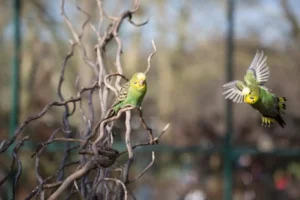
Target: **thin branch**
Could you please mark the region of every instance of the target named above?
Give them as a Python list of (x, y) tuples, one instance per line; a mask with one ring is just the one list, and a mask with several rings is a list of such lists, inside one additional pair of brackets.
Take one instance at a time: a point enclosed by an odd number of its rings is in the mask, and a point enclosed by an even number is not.
[(95, 76), (98, 72), (98, 70), (96, 64), (88, 58), (87, 53), (83, 42), (81, 41), (83, 37), (85, 32), (85, 28), (89, 22), (91, 18), (91, 17), (88, 12), (84, 11), (80, 6), (79, 7), (78, 0), (76, 0), (76, 8), (87, 17), (85, 21), (83, 23), (81, 29), (81, 31), (78, 37), (80, 41), (80, 43), (79, 44), (82, 50), (82, 52), (83, 58), (86, 64), (94, 70)]
[(78, 43), (79, 45), (80, 41), (79, 37), (74, 28), (71, 22), (65, 13), (64, 7), (65, 1), (66, 0), (62, 0), (61, 3), (61, 14), (65, 22), (68, 26), (77, 44)]
[(80, 169), (72, 174), (67, 178), (66, 178), (60, 186), (48, 199), (49, 200), (54, 200), (58, 199), (58, 196), (71, 184), (76, 180), (80, 178), (90, 171), (91, 170), (95, 168), (95, 165), (92, 160), (90, 160)]
[(141, 107), (137, 110), (139, 110), (139, 114), (140, 120), (143, 126), (148, 132), (150, 144), (154, 144), (154, 142), (155, 142), (153, 138), (153, 133), (151, 132), (153, 132), (151, 128), (149, 127), (148, 126), (145, 121), (143, 117), (142, 107)]
[[(161, 132), (158, 136), (159, 137), (154, 138), (153, 142), (154, 141), (156, 144), (159, 140), (163, 135), (169, 127), (170, 125), (170, 123), (168, 123)], [(142, 143), (132, 146), (132, 149), (136, 149), (137, 147), (144, 146), (152, 145), (149, 140), (148, 142)], [(127, 150), (123, 151), (118, 154), (121, 155), (128, 152)]]
[(38, 145), (34, 154), (33, 153), (31, 157), (33, 157), (40, 152), (41, 149), (50, 144), (56, 141), (63, 142), (72, 142), (83, 143), (86, 141), (81, 139), (67, 138), (51, 138), (46, 142), (42, 143), (38, 144)]
[(104, 15), (104, 11), (102, 5), (102, 0), (97, 0), (97, 4), (99, 9), (99, 22), (97, 35), (99, 39), (100, 37), (100, 33), (103, 21)]
[[(15, 132), (13, 136), (8, 140), (5, 141), (1, 146), (0, 153), (2, 153), (8, 149), (14, 142), (19, 135), (25, 128), (29, 123), (44, 116), (47, 112), (52, 106), (63, 106), (69, 103), (77, 102), (81, 100), (81, 97), (74, 98), (72, 97), (69, 99), (61, 102), (55, 101), (54, 101), (46, 105), (42, 110), (42, 111), (35, 115), (28, 117)], [(92, 86), (87, 88), (82, 88), (80, 92), (80, 94), (81, 94), (86, 91), (91, 90), (97, 86), (95, 85)]]
[(149, 55), (148, 60), (148, 65), (146, 70), (145, 73), (146, 75), (148, 73), (151, 67), (151, 58), (155, 55), (156, 51), (156, 46), (154, 41), (152, 38), (152, 42), (153, 52)]
[[(122, 113), (130, 110), (134, 109), (135, 107), (131, 105), (127, 105), (129, 106), (126, 106), (120, 110), (119, 111), (116, 116), (115, 116), (102, 120), (99, 126), (100, 130), (99, 136), (97, 138), (93, 144), (92, 147), (93, 150), (95, 155), (98, 155), (98, 150), (97, 146), (100, 141), (102, 141), (105, 135), (104, 133), (104, 129), (105, 125), (109, 123), (110, 122), (114, 121), (120, 117)], [(91, 136), (96, 133), (96, 132), (95, 132), (91, 134)], [(97, 129), (93, 129), (95, 130), (97, 131)]]
[(80, 196), (81, 199), (83, 200), (84, 198), (80, 191), (77, 183), (75, 179), (74, 183), (74, 187), (75, 185), (76, 190)]
[[(119, 153), (115, 150), (116, 151), (107, 151), (104, 149), (98, 149), (98, 154), (106, 156), (111, 157), (117, 156), (118, 157), (128, 152), (128, 150), (123, 151)], [(170, 124), (168, 123), (160, 133), (158, 136), (154, 138), (155, 143), (157, 143), (167, 130), (169, 128)], [(137, 148), (137, 147), (144, 146), (152, 145), (149, 140), (148, 142), (142, 143), (135, 145), (132, 146), (132, 148), (133, 150)], [(87, 150), (82, 150), (78, 153), (80, 154), (84, 154), (93, 155), (91, 156), (95, 155), (93, 151)]]
[(129, 171), (134, 159), (134, 155), (130, 139), (131, 129), (131, 122), (130, 124), (131, 118), (131, 112), (129, 111), (127, 111), (126, 114), (125, 127), (126, 125), (125, 142), (128, 154), (128, 159), (124, 167), (123, 174), (122, 173), (123, 178), (123, 182), (127, 184), (129, 180), (128, 178), (129, 176)]
[(116, 88), (115, 88), (111, 85), (109, 84), (107, 80), (112, 76), (119, 76), (126, 80), (127, 81), (128, 81), (130, 80), (123, 75), (118, 73), (112, 73), (114, 74), (109, 74), (105, 76), (104, 81), (104, 82), (106, 86), (107, 87), (115, 93), (115, 96), (118, 96), (118, 92)]
[[(49, 184), (45, 184), (48, 180), (52, 179), (63, 169), (59, 169), (55, 174), (48, 177), (44, 179), (42, 184), (39, 185), (33, 190), (32, 191), (25, 199), (25, 200), (29, 200), (30, 199), (34, 196), (40, 191), (38, 190), (46, 189), (50, 189), (55, 188), (61, 185), (62, 183), (62, 181), (58, 181), (54, 183)], [(65, 164), (64, 168), (74, 165), (79, 164), (79, 161), (75, 161)]]
[(13, 190), (12, 194), (13, 192), (13, 197), (11, 198), (15, 199), (16, 191), (18, 187), (18, 182), (22, 173), (22, 164), (18, 156), (18, 154), (17, 154), (21, 146), (23, 146), (24, 142), (30, 138), (27, 136), (26, 136), (22, 138), (18, 145), (14, 148), (13, 152), (13, 156), (14, 160), (16, 160), (18, 164), (18, 169), (16, 174), (13, 179), (12, 186)]
[(123, 189), (124, 193), (124, 200), (127, 200), (127, 190), (125, 184), (121, 181), (117, 179), (113, 178), (104, 178), (104, 181), (112, 181), (116, 182), (116, 183), (121, 185)]
[(18, 162), (18, 170), (17, 174), (14, 179), (13, 184), (16, 185), (22, 170), (22, 166), (20, 166), (20, 162), (17, 154), (19, 150), (26, 140), (30, 139), (29, 138), (28, 136), (24, 136), (15, 147), (12, 152), (13, 158), (10, 166), (9, 169), (8, 173), (4, 176), (0, 182), (0, 186), (4, 183), (12, 172), (16, 161)]
[(149, 21), (149, 19), (148, 19), (144, 22), (140, 23), (136, 23), (133, 21), (132, 20), (132, 16), (131, 14), (128, 18), (128, 21), (133, 25), (137, 27), (143, 26), (147, 24)]
[(149, 165), (142, 171), (140, 175), (139, 175), (133, 180), (128, 182), (131, 183), (132, 183), (139, 179), (142, 175), (143, 177), (143, 174), (154, 164), (155, 158), (155, 154), (153, 150), (152, 153), (152, 159)]
[[(116, 67), (119, 74), (123, 74), (123, 70), (121, 64), (121, 60), (122, 46), (122, 42), (118, 35), (117, 30), (116, 28), (114, 32), (115, 33), (113, 33), (115, 41), (117, 42), (118, 48), (117, 46), (116, 59)], [(121, 85), (120, 87), (120, 83), (121, 77), (118, 76), (116, 79), (115, 84), (115, 88), (116, 86), (117, 91), (120, 91)]]
[[(41, 186), (44, 182), (44, 181), (42, 177), (39, 172), (39, 157), (45, 148), (45, 146), (43, 147), (38, 150), (36, 150), (36, 155), (37, 153), (35, 164), (35, 174), (38, 181)], [(60, 127), (59, 129), (55, 130), (52, 134), (48, 140), (49, 141), (51, 141), (59, 131), (61, 131)], [(40, 191), (39, 189), (38, 194), (41, 193), (41, 199), (45, 199), (45, 192), (41, 190)]]

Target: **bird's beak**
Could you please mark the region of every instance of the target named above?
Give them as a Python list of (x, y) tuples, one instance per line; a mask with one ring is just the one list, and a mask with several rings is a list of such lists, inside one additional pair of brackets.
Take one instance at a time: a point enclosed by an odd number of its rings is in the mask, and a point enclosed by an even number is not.
[(146, 80), (141, 79), (143, 80), (139, 80), (139, 85), (142, 86), (144, 85), (145, 81)]

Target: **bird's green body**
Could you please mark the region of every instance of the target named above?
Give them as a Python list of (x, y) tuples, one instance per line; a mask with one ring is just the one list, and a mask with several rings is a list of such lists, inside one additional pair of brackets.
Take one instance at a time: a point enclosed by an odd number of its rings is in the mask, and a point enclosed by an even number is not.
[(143, 73), (137, 73), (133, 75), (133, 77), (127, 83), (123, 84), (119, 93), (115, 101), (112, 106), (115, 113), (119, 112), (118, 111), (126, 106), (131, 105), (131, 106), (140, 107), (147, 91), (146, 75)]
[(252, 107), (257, 110), (264, 115), (268, 115), (272, 114), (272, 112), (274, 108), (276, 109), (277, 100), (275, 95), (262, 88), (258, 87), (259, 91), (259, 97), (257, 102), (253, 104), (251, 104)]
[(237, 103), (245, 102), (251, 105), (251, 106), (262, 114), (262, 124), (270, 126), (272, 124), (276, 121), (281, 127), (285, 127), (285, 123), (281, 116), (284, 112), (286, 99), (283, 97), (278, 97), (274, 94), (266, 87), (264, 85), (267, 81), (269, 77), (269, 70), (266, 64), (266, 58), (263, 53), (257, 52), (255, 57), (252, 62), (244, 77), (244, 82), (238, 80), (227, 83), (223, 85), (225, 98), (228, 98)]

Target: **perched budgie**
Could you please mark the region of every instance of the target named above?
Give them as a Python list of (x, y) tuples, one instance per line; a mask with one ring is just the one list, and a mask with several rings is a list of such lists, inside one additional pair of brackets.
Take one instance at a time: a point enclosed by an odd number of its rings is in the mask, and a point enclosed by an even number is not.
[(115, 101), (111, 107), (113, 108), (113, 113), (109, 114), (116, 114), (121, 109), (125, 106), (128, 105), (137, 106), (137, 107), (141, 106), (143, 99), (147, 91), (146, 75), (144, 73), (138, 72), (140, 73), (135, 73), (133, 76), (127, 83), (123, 84), (117, 97)]
[(258, 50), (253, 60), (244, 77), (244, 82), (237, 80), (229, 82), (223, 85), (224, 93), (226, 99), (231, 99), (233, 102), (240, 103), (244, 102), (250, 104), (254, 109), (258, 110), (261, 114), (262, 125), (271, 127), (270, 126), (276, 122), (283, 128), (286, 124), (282, 117), (286, 108), (285, 101), (286, 103), (286, 97), (277, 97), (264, 85), (268, 80), (270, 72), (268, 67), (266, 63), (267, 58), (262, 51), (260, 53)]

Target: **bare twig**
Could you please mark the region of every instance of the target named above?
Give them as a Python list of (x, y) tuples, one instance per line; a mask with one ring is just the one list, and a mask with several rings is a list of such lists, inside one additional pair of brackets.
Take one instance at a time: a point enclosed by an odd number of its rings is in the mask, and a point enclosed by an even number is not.
[(20, 160), (19, 159), (18, 154), (17, 154), (20, 148), (24, 143), (25, 141), (29, 139), (28, 135), (27, 137), (26, 135), (25, 138), (24, 136), (15, 148), (14, 148), (13, 152), (13, 156), (14, 160), (16, 160), (18, 164), (18, 169), (16, 174), (13, 179), (13, 197), (11, 198), (15, 199), (16, 192), (18, 184), (18, 182), (22, 173), (22, 164)]
[[(170, 124), (168, 123), (161, 132), (158, 136), (159, 137), (154, 138), (153, 142), (154, 141), (156, 144), (158, 140), (159, 141), (160, 137), (161, 138), (168, 128), (169, 128)], [(144, 143), (142, 143), (132, 146), (132, 149), (136, 149), (138, 147), (142, 146), (146, 146), (151, 145), (150, 141)], [(120, 153), (119, 155), (121, 155), (128, 152), (127, 150), (121, 152)]]
[(9, 176), (13, 171), (14, 166), (16, 161), (17, 161), (18, 165), (18, 170), (16, 176), (14, 177), (13, 184), (13, 189), (14, 187), (13, 193), (15, 192), (17, 184), (18, 181), (22, 171), (22, 166), (17, 154), (19, 150), (26, 140), (30, 139), (29, 138), (28, 136), (24, 136), (15, 147), (12, 153), (13, 157), (11, 165), (10, 165), (8, 173), (4, 176), (0, 182), (0, 186), (6, 181)]
[(95, 168), (95, 165), (92, 160), (90, 160), (80, 169), (72, 174), (67, 178), (66, 178), (60, 186), (48, 199), (49, 200), (53, 200), (58, 199), (58, 196), (71, 184), (76, 180), (80, 178), (91, 170)]
[[(36, 155), (37, 153), (35, 164), (35, 171), (36, 177), (40, 185), (42, 185), (44, 183), (44, 179), (42, 177), (39, 172), (39, 157), (41, 153), (42, 153), (45, 148), (45, 147), (46, 146), (42, 147), (38, 150), (36, 150)], [(48, 140), (49, 141), (51, 141), (59, 131), (61, 131), (60, 127), (59, 129), (55, 130)], [(41, 199), (45, 199), (45, 193), (42, 189), (41, 191), (41, 186), (40, 189), (38, 192), (38, 194), (41, 193)]]
[[(102, 141), (105, 135), (104, 130), (105, 125), (109, 123), (110, 122), (114, 121), (120, 117), (122, 113), (130, 110), (134, 109), (135, 107), (131, 105), (127, 105), (129, 106), (126, 106), (120, 110), (119, 111), (116, 116), (115, 116), (102, 120), (100, 124), (100, 131), (99, 135), (95, 141), (92, 146), (92, 148), (96, 156), (98, 153), (97, 146), (100, 141)], [(96, 133), (91, 133), (94, 134)]]
[(128, 182), (131, 183), (132, 183), (139, 179), (141, 176), (142, 178), (142, 175), (154, 164), (155, 158), (155, 154), (153, 150), (152, 153), (152, 159), (148, 166), (142, 171), (140, 175), (139, 175), (133, 180)]
[[(101, 155), (108, 156), (112, 156), (110, 157), (116, 156), (118, 157), (128, 152), (128, 150), (123, 151), (119, 153), (116, 151), (113, 152), (115, 153), (111, 153), (111, 151), (107, 151), (104, 149), (98, 149), (98, 154)], [(157, 137), (155, 137), (153, 141), (157, 142), (164, 134), (167, 130), (169, 128), (170, 124), (168, 123), (160, 133)], [(137, 148), (138, 147), (152, 145), (149, 140), (148, 142), (142, 143), (136, 144), (138, 145), (133, 145), (132, 148), (133, 150)], [(78, 153), (81, 154), (95, 155), (93, 151), (87, 150), (82, 150)]]
[(149, 55), (148, 60), (148, 65), (146, 70), (145, 73), (146, 75), (148, 73), (151, 67), (151, 58), (155, 55), (156, 51), (156, 46), (154, 40), (152, 40), (152, 42), (153, 52)]
[(104, 181), (112, 181), (116, 182), (116, 183), (121, 185), (123, 189), (124, 193), (124, 200), (127, 200), (127, 190), (125, 184), (121, 181), (117, 179), (113, 178), (104, 178)]
[(118, 73), (113, 73), (115, 74), (110, 74), (105, 76), (104, 82), (106, 86), (107, 87), (114, 92), (117, 97), (118, 93), (117, 89), (113, 87), (113, 86), (108, 83), (107, 79), (111, 77), (112, 76), (119, 76), (126, 80), (126, 81), (130, 81), (123, 75)]
[[(58, 181), (54, 183), (49, 184), (45, 184), (48, 180), (52, 179), (63, 169), (59, 169), (55, 174), (48, 177), (44, 179), (42, 184), (39, 185), (33, 190), (32, 191), (25, 199), (25, 200), (29, 200), (30, 199), (34, 196), (40, 191), (38, 190), (46, 189), (50, 189), (55, 188), (61, 185), (62, 183), (62, 181)], [(75, 161), (65, 164), (64, 168), (66, 168), (73, 165), (79, 164), (79, 161)]]
[(140, 107), (139, 110), (139, 115), (141, 122), (143, 126), (148, 132), (150, 144), (154, 144), (155, 140), (154, 142), (152, 130), (150, 127), (148, 127), (143, 117), (142, 107)]
[[(116, 43), (117, 41), (118, 48), (117, 46), (116, 59), (116, 67), (119, 74), (123, 74), (123, 70), (121, 64), (121, 60), (122, 46), (122, 42), (117, 33), (118, 30), (116, 28), (113, 33)], [(115, 88), (116, 86), (117, 91), (119, 91), (121, 87), (120, 84), (121, 77), (117, 76), (115, 83)]]
[[(15, 132), (13, 136), (8, 140), (7, 140), (2, 144), (2, 148), (0, 149), (0, 153), (2, 153), (8, 149), (14, 142), (19, 135), (25, 128), (29, 123), (44, 116), (47, 112), (52, 106), (63, 106), (69, 103), (77, 102), (81, 100), (81, 97), (74, 98), (72, 97), (69, 99), (61, 102), (55, 101), (54, 101), (48, 104), (44, 107), (42, 111), (35, 115), (28, 117)], [(96, 87), (97, 86), (91, 86), (93, 87), (86, 88), (82, 88), (80, 92), (81, 93), (92, 89)]]
[(72, 142), (83, 143), (86, 141), (81, 139), (67, 138), (51, 138), (46, 142), (42, 143), (38, 144), (38, 145), (34, 154), (33, 153), (31, 157), (33, 157), (40, 152), (41, 149), (50, 144), (56, 141), (65, 142)]
[(62, 0), (61, 3), (61, 15), (62, 15), (65, 22), (68, 26), (76, 42), (76, 43), (80, 43), (80, 41), (79, 37), (74, 28), (71, 22), (67, 16), (66, 15), (64, 9), (65, 0)]
[(131, 113), (130, 111), (126, 111), (126, 119), (125, 123), (126, 129), (125, 138), (125, 142), (128, 154), (128, 159), (126, 164), (125, 165), (123, 172), (123, 182), (126, 183), (128, 182), (129, 170), (131, 166), (134, 159), (134, 156), (132, 147), (130, 139), (131, 129), (131, 123), (130, 125), (131, 117)]

